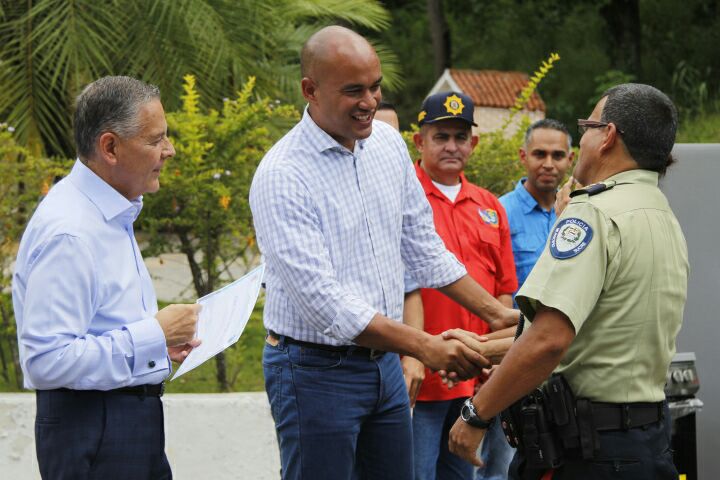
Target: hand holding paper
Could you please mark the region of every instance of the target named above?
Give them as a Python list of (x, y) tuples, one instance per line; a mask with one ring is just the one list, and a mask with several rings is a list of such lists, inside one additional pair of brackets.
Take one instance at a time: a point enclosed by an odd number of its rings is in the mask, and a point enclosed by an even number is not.
[[(203, 307), (199, 313), (196, 338), (202, 340), (200, 344), (191, 349), (173, 377), (173, 380), (195, 368), (238, 341), (248, 321), (258, 297), (264, 272), (264, 263), (241, 278), (220, 289), (196, 300)], [(180, 356), (183, 352), (177, 352)]]

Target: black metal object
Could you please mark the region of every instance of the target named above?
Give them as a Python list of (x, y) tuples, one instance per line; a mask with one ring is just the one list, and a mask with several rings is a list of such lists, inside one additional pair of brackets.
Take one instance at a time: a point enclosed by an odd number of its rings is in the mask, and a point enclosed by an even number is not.
[(671, 412), (672, 424), (671, 446), (673, 450), (673, 459), (680, 476), (685, 475), (686, 480), (698, 480), (697, 456), (696, 413), (701, 410), (703, 403), (695, 397), (700, 385), (695, 363), (695, 353), (678, 353), (673, 359), (668, 371), (665, 392)]

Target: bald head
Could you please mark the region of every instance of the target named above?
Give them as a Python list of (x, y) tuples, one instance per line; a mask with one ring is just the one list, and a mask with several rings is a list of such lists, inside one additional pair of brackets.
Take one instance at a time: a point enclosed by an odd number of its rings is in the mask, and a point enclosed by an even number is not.
[(343, 146), (352, 151), (356, 140), (367, 138), (371, 135), (373, 117), (378, 104), (381, 100), (381, 87), (382, 77), (380, 61), (373, 47), (361, 36), (346, 28), (334, 26), (324, 28), (310, 37), (303, 47), (301, 57), (303, 77), (301, 81), (302, 94), (308, 103), (308, 114), (317, 125)]
[(377, 59), (377, 55), (371, 44), (363, 37), (350, 29), (339, 26), (330, 26), (322, 29), (311, 36), (305, 43), (301, 51), (301, 73), (303, 77), (313, 78), (318, 76), (323, 67), (333, 65), (339, 58), (352, 59)]

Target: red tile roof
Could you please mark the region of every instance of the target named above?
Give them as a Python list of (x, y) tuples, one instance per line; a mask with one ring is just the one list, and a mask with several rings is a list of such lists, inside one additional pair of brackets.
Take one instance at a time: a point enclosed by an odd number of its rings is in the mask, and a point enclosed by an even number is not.
[[(528, 75), (521, 72), (486, 70), (472, 70), (450, 69), (450, 75), (464, 93), (471, 97), (476, 106), (503, 108), (508, 108), (512, 107), (517, 96), (529, 81)], [(526, 108), (531, 111), (539, 110), (546, 111), (545, 105), (536, 90), (530, 98)]]

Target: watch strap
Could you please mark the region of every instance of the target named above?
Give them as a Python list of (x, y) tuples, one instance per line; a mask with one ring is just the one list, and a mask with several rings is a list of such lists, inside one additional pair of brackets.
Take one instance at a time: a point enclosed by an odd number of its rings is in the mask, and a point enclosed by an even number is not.
[(487, 421), (480, 418), (477, 414), (471, 397), (465, 401), (461, 410), (461, 419), (470, 425), (477, 428), (485, 429), (489, 428), (492, 423), (493, 418)]

